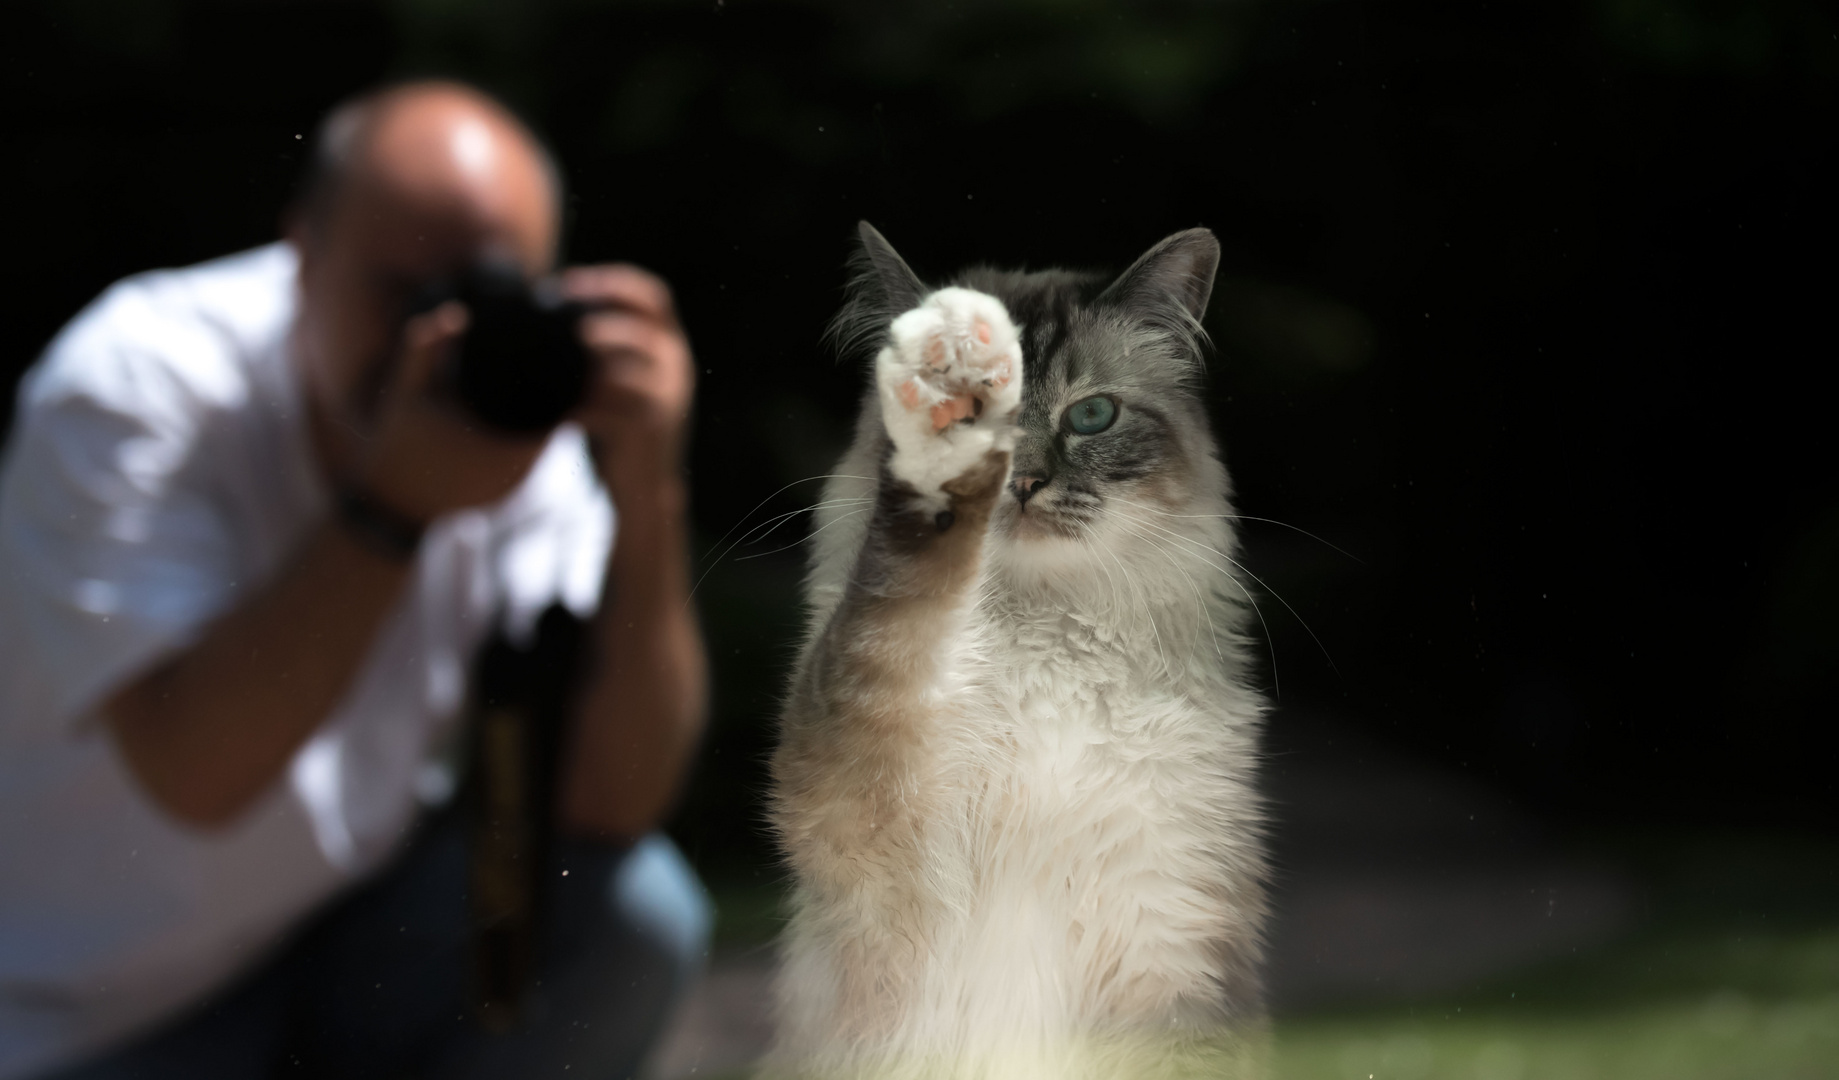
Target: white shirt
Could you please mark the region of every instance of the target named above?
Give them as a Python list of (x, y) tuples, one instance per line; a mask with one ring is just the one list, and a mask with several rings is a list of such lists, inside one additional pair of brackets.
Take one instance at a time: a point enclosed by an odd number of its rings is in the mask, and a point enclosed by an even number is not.
[(341, 704), (296, 755), (282, 779), (230, 828), (203, 832), (169, 820), (137, 788), (96, 714), (100, 700), (194, 640), (213, 617), (237, 604), (279, 571), (327, 509), (328, 495), (310, 457), (296, 372), (287, 354), (298, 267), (292, 247), (277, 244), (183, 270), (143, 274), (114, 285), (61, 332), (21, 386), (16, 423), (0, 477), (0, 1080), (51, 1068), (166, 1019), (256, 962), (310, 911), (387, 860), (417, 816), (418, 802), (444, 798), (436, 758), (465, 694), (467, 659), (500, 614), (520, 631), (557, 598), (584, 615), (596, 605), (613, 530), (612, 507), (594, 478), (579, 430), (560, 429), (523, 485), (499, 506), (444, 517), (428, 531), (413, 577)]

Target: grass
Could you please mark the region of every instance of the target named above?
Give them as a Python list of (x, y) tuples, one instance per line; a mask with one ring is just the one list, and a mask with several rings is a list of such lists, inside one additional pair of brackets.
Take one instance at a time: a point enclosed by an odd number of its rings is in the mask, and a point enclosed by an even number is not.
[(1276, 1080), (1789, 1080), (1839, 1077), (1839, 851), (1827, 841), (1722, 837), (1662, 840), (1624, 837), (1601, 845), (1647, 882), (1651, 906), (1642, 926), (1625, 939), (1597, 952), (1507, 976), (1447, 999), (1380, 1004), (1280, 1019), (1275, 1026)]
[[(1626, 938), (1596, 952), (1517, 972), (1445, 997), (1365, 1003), (1276, 1019), (1273, 1080), (1839, 1080), (1839, 844), (1817, 839), (1744, 836), (1680, 837), (1620, 836), (1596, 842), (1592, 855), (1627, 867), (1646, 889), (1646, 914)], [(718, 937), (731, 947), (764, 941), (777, 927), (780, 883), (755, 875), (716, 888), (722, 917)]]
[[(1275, 1029), (1278, 1080), (1741, 1080), (1839, 1077), (1839, 930), (1838, 926), (1821, 931), (1698, 941), (1654, 937), (1638, 950), (1616, 950), (1544, 977), (1541, 988), (1551, 994), (1573, 983), (1569, 1001), (1508, 991), (1504, 999), (1416, 1004), (1280, 1020)], [(1650, 970), (1669, 970), (1681, 976), (1673, 989), (1655, 986), (1636, 996), (1604, 998), (1601, 986), (1622, 981), (1629, 965), (1641, 965), (1644, 952), (1655, 962)]]

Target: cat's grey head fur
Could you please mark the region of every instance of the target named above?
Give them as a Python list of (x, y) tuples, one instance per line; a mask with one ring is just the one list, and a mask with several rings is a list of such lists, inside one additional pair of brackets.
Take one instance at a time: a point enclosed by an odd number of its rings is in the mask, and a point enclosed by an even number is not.
[[(987, 293), (1002, 300), (1023, 335), (1024, 390), (1013, 470), (1018, 482), (992, 522), (999, 550), (1003, 540), (1095, 540), (1118, 524), (1150, 514), (1220, 513), (1227, 478), (1217, 456), (1203, 400), (1206, 338), (1200, 326), (1219, 259), (1219, 244), (1209, 230), (1197, 228), (1167, 236), (1116, 278), (1063, 270), (1019, 272), (976, 266), (945, 282)], [(846, 354), (871, 355), (882, 346), (889, 323), (931, 291), (878, 231), (863, 222), (847, 302), (832, 326), (832, 337)], [(1080, 435), (1069, 428), (1066, 411), (1076, 403), (1099, 394), (1116, 402), (1116, 421), (1098, 434)]]

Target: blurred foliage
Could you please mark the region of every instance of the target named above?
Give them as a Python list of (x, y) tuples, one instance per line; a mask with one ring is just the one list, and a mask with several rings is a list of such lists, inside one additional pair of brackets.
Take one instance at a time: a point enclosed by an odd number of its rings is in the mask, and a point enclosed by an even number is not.
[(1014, 111), (1039, 102), (1075, 98), (1115, 98), (1151, 121), (1184, 119), (1240, 62), (1257, 0), (1173, 0), (1128, 4), (1096, 0), (1014, 0), (958, 5), (911, 0), (876, 7), (831, 0), (847, 36), (837, 57), (861, 75), (893, 83), (933, 83), (950, 87), (964, 111), (973, 118)]
[(1246, 277), (1226, 277), (1216, 283), (1211, 321), (1222, 328), (1220, 345), (1234, 356), (1248, 358), (1281, 374), (1346, 373), (1360, 369), (1373, 359), (1377, 347), (1375, 327), (1358, 308), (1307, 291)]
[(0, 364), (14, 376), (73, 311), (125, 273), (210, 257), (271, 238), (308, 130), (332, 101), (387, 78), (437, 73), (470, 79), (511, 100), (553, 144), (571, 183), (570, 257), (635, 259), (671, 279), (702, 366), (693, 466), (701, 604), (716, 660), (716, 722), (678, 828), (693, 850), (760, 862), (761, 765), (799, 618), (795, 598), (805, 509), (857, 406), (860, 379), (821, 348), (853, 222), (872, 218), (925, 276), (939, 278), (965, 264), (1120, 266), (1172, 229), (1208, 224), (1227, 249), (1208, 329), (1217, 343), (1211, 405), (1244, 512), (1316, 533), (1359, 560), (1277, 524), (1246, 523), (1248, 561), (1286, 604), (1266, 603), (1286, 704), (1333, 709), (1404, 747), (1471, 767), (1558, 815), (1832, 820), (1831, 780), (1807, 733), (1831, 710), (1828, 527), (1807, 531), (1835, 501), (1824, 401), (1801, 370), (1822, 353), (1830, 284), (1797, 266), (1835, 236), (1833, 13), (1809, 0), (1519, 0), (1489, 4), (1348, 0), (886, 0), (17, 0), (0, 43), (0, 104), (16, 155), (0, 285), (14, 301), (0, 330)]
[(139, 62), (156, 61), (173, 53), (179, 44), (179, 5), (171, 0), (62, 0), (55, 8), (66, 31), (103, 55)]
[(1830, 5), (1809, 0), (1595, 0), (1591, 8), (1599, 35), (1611, 46), (1660, 65), (1676, 69), (1758, 73), (1778, 71), (1827, 82), (1839, 79), (1839, 13)]
[[(749, 0), (529, 0), (388, 0), (409, 47), (402, 60), (407, 71), (473, 71), (514, 101), (540, 106), (547, 91), (543, 73), (528, 64), (551, 26), (588, 16), (638, 10), (648, 16), (747, 18), (761, 10), (809, 24), (812, 33), (797, 46), (805, 65), (873, 85), (944, 88), (955, 106), (974, 120), (1053, 100), (1111, 98), (1150, 120), (1178, 121), (1198, 106), (1207, 90), (1234, 72), (1261, 0), (1159, 0), (1147, 3), (1118, 3), (1111, 0), (990, 0), (962, 5), (906, 0), (867, 4), (838, 0), (806, 0), (770, 4)], [(690, 52), (657, 53), (613, 76), (624, 115), (642, 129), (664, 126), (672, 105), (715, 82), (748, 77), (742, 72), (715, 70)], [(776, 66), (767, 56), (753, 74)]]
[(1831, 716), (1814, 714), (1839, 697), (1839, 508), (1830, 509), (1807, 525), (1787, 542), (1764, 601), (1763, 625), (1748, 665), (1748, 680), (1742, 685), (1751, 700), (1732, 703), (1738, 708), (1795, 709), (1806, 713), (1801, 717), (1810, 733)]

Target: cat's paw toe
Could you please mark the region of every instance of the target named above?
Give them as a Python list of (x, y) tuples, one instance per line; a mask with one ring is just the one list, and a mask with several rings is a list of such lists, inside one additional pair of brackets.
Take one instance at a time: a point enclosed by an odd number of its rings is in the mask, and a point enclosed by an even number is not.
[(913, 376), (930, 386), (939, 400), (953, 403), (951, 408), (933, 413), (941, 430), (946, 423), (980, 419), (987, 409), (993, 420), (1007, 421), (1019, 400), (1020, 347), (1016, 329), (1001, 302), (986, 294), (963, 288), (947, 288), (929, 295), (920, 307), (896, 320), (892, 335), (897, 349), (920, 362)]
[(988, 417), (991, 421), (1008, 422), (1020, 400), (1020, 349), (1017, 331), (1000, 301), (974, 290), (950, 287), (931, 294), (918, 307), (898, 317), (890, 329), (890, 342), (881, 359), (882, 380), (893, 385), (897, 404), (911, 412), (923, 412), (938, 432), (955, 423), (975, 422)]
[(986, 294), (963, 288), (947, 288), (929, 295), (918, 307), (899, 316), (890, 327), (890, 342), (878, 358), (878, 376), (882, 389), (884, 422), (896, 447), (897, 472), (926, 492), (991, 449), (1008, 450), (1013, 444), (1013, 421), (1021, 400), (1021, 354), (1018, 331), (1000, 301)]

